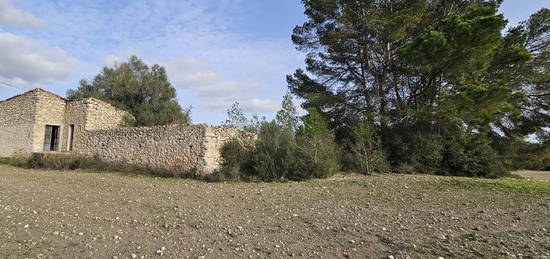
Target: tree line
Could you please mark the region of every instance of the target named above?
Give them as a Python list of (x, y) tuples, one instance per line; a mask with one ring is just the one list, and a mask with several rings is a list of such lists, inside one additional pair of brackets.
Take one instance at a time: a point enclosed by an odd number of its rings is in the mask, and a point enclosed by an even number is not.
[[(224, 164), (219, 173), (222, 177), (260, 178), (264, 180), (303, 179), (328, 176), (340, 170), (359, 171), (365, 173), (380, 172), (425, 173), (468, 176), (500, 177), (517, 168), (546, 169), (550, 168), (550, 9), (543, 8), (516, 26), (506, 28), (507, 20), (498, 12), (502, 0), (302, 0), (307, 21), (293, 29), (292, 40), (298, 50), (306, 54), (305, 67), (286, 77), (290, 94), (283, 99), (283, 108), (271, 122), (257, 116), (247, 119), (236, 104), (229, 109), (226, 125), (257, 133), (257, 139), (231, 141), (223, 148)], [(175, 99), (175, 91), (168, 81), (163, 67), (156, 65), (150, 68), (135, 57), (128, 61), (104, 70), (90, 82), (83, 80), (79, 88), (68, 92), (69, 98), (93, 96), (112, 103), (131, 112), (135, 118), (133, 125), (144, 126), (190, 122), (190, 109), (182, 109)], [(305, 116), (298, 116), (291, 97), (296, 97), (307, 112)]]

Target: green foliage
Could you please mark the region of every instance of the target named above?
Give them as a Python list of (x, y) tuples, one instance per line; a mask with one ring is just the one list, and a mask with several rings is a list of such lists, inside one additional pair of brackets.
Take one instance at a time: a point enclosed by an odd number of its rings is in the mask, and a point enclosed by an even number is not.
[(438, 101), (439, 106), (437, 111), (440, 117), (445, 118), (455, 125), (466, 125), (464, 132), (467, 134), (474, 132), (479, 133), (479, 132), (486, 133), (492, 130), (491, 123), (501, 120), (505, 116), (513, 117), (519, 116), (519, 112), (513, 104), (514, 100), (518, 100), (522, 99), (523, 93), (513, 93), (509, 88), (498, 86), (494, 86), (489, 88), (477, 85), (473, 86), (469, 85), (465, 85), (460, 90), (455, 93), (449, 93), (442, 95)]
[(254, 144), (253, 140), (243, 136), (240, 138), (235, 138), (224, 144), (220, 152), (220, 156), (222, 157), (222, 165), (215, 171), (211, 180), (216, 181), (236, 181), (246, 177), (246, 175), (242, 173), (251, 171), (252, 152), (254, 148)]
[(483, 141), (477, 140), (472, 141), (464, 140), (454, 140), (449, 143), (445, 151), (445, 158), (443, 161), (443, 166), (446, 170), (446, 172), (442, 172), (450, 175), (476, 177), (480, 177), (495, 178), (510, 175), (503, 163), (503, 160), (498, 157), (499, 156), (489, 144)]
[(174, 124), (185, 124), (190, 122), (190, 116), (191, 108), (183, 109), (178, 103), (176, 97), (176, 90), (169, 82), (167, 76), (166, 71), (163, 67), (156, 64), (151, 67), (148, 66), (135, 56), (133, 56), (126, 62), (119, 63), (112, 67), (104, 67), (101, 73), (96, 76), (92, 82), (85, 80), (81, 80), (77, 90), (67, 90), (67, 98), (72, 99), (92, 97), (102, 100), (127, 111), (135, 117), (135, 121), (129, 120), (124, 121), (132, 126), (148, 126)]
[(223, 126), (236, 128), (250, 133), (258, 133), (262, 124), (265, 123), (265, 117), (260, 118), (255, 113), (249, 120), (244, 114), (244, 113), (240, 107), (238, 102), (235, 102), (227, 111), (228, 119), (222, 123)]
[(305, 178), (325, 178), (334, 175), (340, 168), (338, 159), (339, 155), (339, 148), (335, 142), (335, 136), (327, 126), (324, 119), (317, 110), (310, 110), (306, 116), (302, 119), (303, 126), (299, 128), (296, 138), (297, 140), (299, 156), (305, 162), (304, 167), (300, 169)]
[(297, 151), (297, 146), (292, 132), (288, 129), (276, 124), (275, 121), (263, 124), (259, 133), (255, 146), (254, 154), (252, 158), (254, 171), (249, 172), (249, 175), (265, 181), (280, 181), (285, 179), (296, 180), (301, 180), (300, 162)]
[[(299, 70), (287, 77), (289, 91), (304, 100), (303, 108), (320, 110), (331, 130), (336, 131), (337, 143), (346, 144), (343, 160), (347, 169), (355, 161), (363, 168), (369, 167), (368, 151), (372, 145), (383, 147), (392, 166), (398, 171), (451, 174), (492, 177), (504, 175), (514, 156), (511, 152), (513, 143), (530, 135), (546, 136), (550, 127), (549, 63), (550, 57), (549, 44), (550, 10), (542, 9), (525, 22), (503, 34), (507, 22), (499, 12), (500, 0), (464, 1), (455, 0), (445, 1), (407, 0), (388, 1), (318, 0), (303, 0), (308, 19), (303, 25), (295, 27), (292, 39), (297, 48), (307, 53), (305, 62), (307, 71)], [(357, 121), (365, 122), (383, 134), (381, 140), (372, 137), (375, 130), (358, 130), (353, 128)], [(370, 144), (352, 147), (358, 131), (371, 139)]]
[(356, 165), (354, 166), (362, 173), (367, 174), (371, 174), (376, 172), (381, 173), (386, 173), (390, 171), (389, 165), (386, 159), (386, 155), (382, 147), (382, 141), (373, 127), (366, 123), (362, 122), (355, 125), (352, 130), (352, 140), (350, 147)]
[[(299, 128), (295, 108), (292, 102), (292, 98), (287, 94), (283, 101), (283, 109), (278, 112), (277, 119), (270, 122), (261, 122), (257, 137), (253, 143), (237, 139), (228, 142), (222, 147), (221, 154), (223, 162), (219, 170), (215, 173), (214, 180), (235, 180), (239, 179), (268, 181), (303, 180), (314, 178), (326, 178), (336, 173), (340, 167), (338, 162), (339, 152), (338, 147), (334, 141), (334, 134), (329, 130), (320, 114), (312, 109), (303, 119)], [(228, 114), (230, 114), (227, 124), (232, 125), (245, 125), (239, 128), (245, 128), (249, 121), (238, 108), (235, 104)]]
[(515, 151), (514, 149), (511, 155), (511, 168), (515, 170), (527, 169), (528, 170), (543, 170), (550, 171), (550, 142), (546, 141), (538, 143), (531, 143), (523, 141), (519, 141), (514, 144)]
[(296, 108), (293, 102), (292, 94), (286, 93), (283, 97), (282, 105), (282, 109), (277, 112), (275, 120), (276, 120), (278, 124), (291, 130), (295, 132), (298, 127), (298, 125), (299, 117), (298, 119)]

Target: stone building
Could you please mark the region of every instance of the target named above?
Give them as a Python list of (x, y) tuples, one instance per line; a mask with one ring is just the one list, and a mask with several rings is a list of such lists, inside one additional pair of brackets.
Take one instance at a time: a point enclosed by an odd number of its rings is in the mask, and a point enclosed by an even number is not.
[(25, 156), (35, 153), (65, 153), (98, 158), (105, 161), (124, 163), (152, 168), (175, 170), (183, 172), (192, 170), (204, 174), (210, 173), (219, 166), (220, 159), (219, 150), (226, 141), (239, 135), (238, 129), (210, 126), (205, 124), (197, 125), (174, 125), (154, 127), (130, 128), (121, 127), (123, 120), (128, 113), (109, 104), (93, 98), (67, 100), (59, 96), (41, 89), (36, 89), (0, 102), (0, 157)]

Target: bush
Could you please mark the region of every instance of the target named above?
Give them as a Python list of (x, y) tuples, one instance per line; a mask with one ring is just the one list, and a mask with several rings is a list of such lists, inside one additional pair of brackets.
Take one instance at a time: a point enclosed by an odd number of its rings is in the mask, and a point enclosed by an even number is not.
[(253, 170), (246, 172), (249, 176), (258, 178), (265, 181), (278, 181), (290, 178), (301, 178), (299, 177), (293, 177), (299, 175), (298, 171), (300, 167), (297, 155), (297, 146), (291, 130), (278, 125), (274, 121), (263, 124), (258, 135), (252, 160)]
[(299, 175), (297, 179), (322, 178), (329, 177), (337, 173), (340, 168), (338, 158), (340, 154), (339, 148), (335, 142), (335, 135), (329, 130), (322, 117), (316, 110), (309, 110), (308, 115), (303, 118), (303, 126), (298, 129), (296, 140), (298, 147), (298, 157), (302, 164), (298, 171)]
[(221, 181), (242, 179), (246, 180), (279, 181), (291, 180), (298, 181), (314, 178), (323, 178), (328, 177), (336, 173), (340, 167), (338, 163), (338, 148), (334, 141), (334, 136), (324, 124), (318, 115), (310, 113), (309, 117), (304, 120), (304, 124), (295, 134), (292, 128), (279, 124), (274, 121), (262, 124), (257, 139), (253, 142), (236, 139), (228, 142), (222, 147), (221, 156), (223, 161), (221, 166), (215, 173), (211, 180)]
[(206, 180), (213, 181), (233, 181), (240, 180), (244, 175), (240, 172), (246, 171), (250, 171), (250, 165), (252, 153), (251, 152), (253, 149), (249, 139), (240, 137), (242, 138), (235, 138), (231, 140), (224, 144), (220, 152), (222, 158), (222, 162), (220, 167)]
[(359, 123), (352, 128), (352, 136), (351, 143), (349, 143), (349, 149), (353, 158), (353, 167), (363, 174), (371, 174), (377, 172), (388, 172), (391, 170), (386, 158), (386, 155), (382, 147), (382, 141), (372, 126), (366, 123)]
[(448, 175), (459, 176), (496, 178), (509, 175), (509, 173), (506, 169), (502, 160), (494, 150), (488, 144), (481, 141), (474, 141), (470, 143), (463, 143), (463, 142), (455, 140), (448, 143), (445, 155), (443, 166), (446, 170), (441, 172), (443, 172)]

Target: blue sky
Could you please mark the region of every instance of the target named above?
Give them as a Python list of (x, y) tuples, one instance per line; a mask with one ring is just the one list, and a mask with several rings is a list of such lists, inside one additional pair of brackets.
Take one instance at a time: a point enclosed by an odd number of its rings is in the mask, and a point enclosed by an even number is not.
[[(166, 67), (171, 82), (178, 92), (178, 99), (182, 106), (193, 106), (193, 122), (218, 124), (225, 119), (225, 110), (237, 100), (245, 111), (271, 117), (280, 106), (281, 97), (286, 91), (285, 76), (303, 65), (304, 55), (293, 48), (290, 38), (293, 27), (304, 22), (303, 8), (299, 0), (122, 0), (118, 1), (106, 0), (83, 1), (65, 0), (0, 0), (0, 81), (25, 89), (39, 87), (64, 96), (67, 89), (77, 87), (80, 78), (92, 79), (103, 66), (126, 60), (130, 55), (135, 54), (149, 64), (157, 63)], [(513, 25), (543, 7), (550, 7), (550, 0), (506, 0), (501, 10)], [(23, 92), (0, 84), (0, 100)]]

